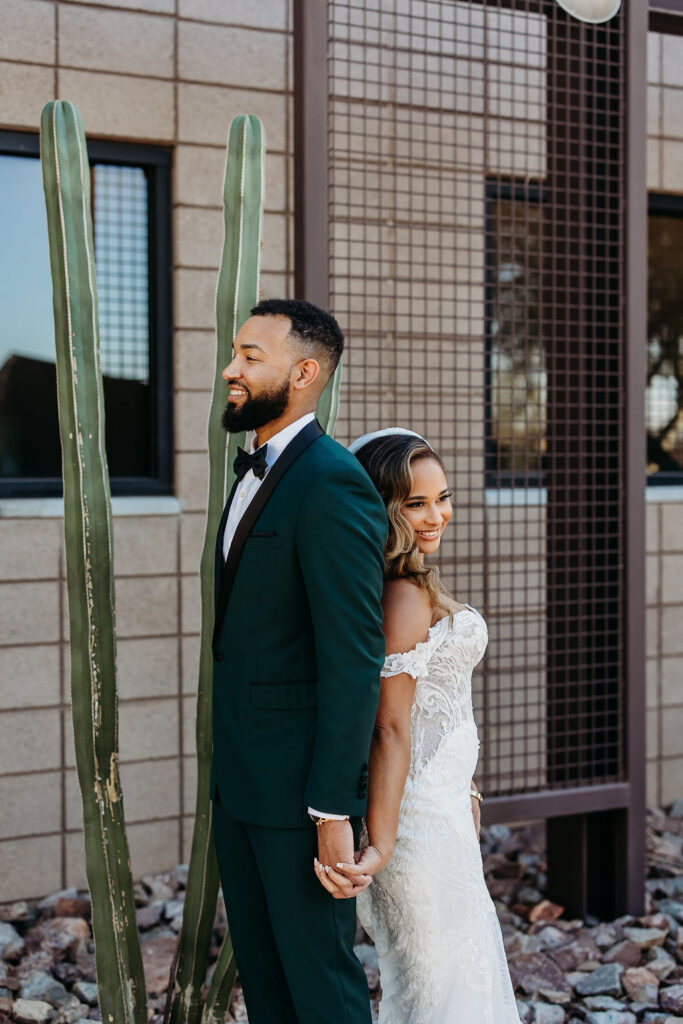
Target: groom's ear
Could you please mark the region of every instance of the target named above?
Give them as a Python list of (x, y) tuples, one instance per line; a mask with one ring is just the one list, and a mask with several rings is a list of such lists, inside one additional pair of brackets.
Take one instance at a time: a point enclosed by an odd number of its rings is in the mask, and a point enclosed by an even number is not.
[(292, 383), (292, 387), (298, 390), (303, 390), (309, 387), (319, 380), (320, 374), (320, 365), (315, 359), (307, 358), (296, 364), (294, 375), (294, 379)]

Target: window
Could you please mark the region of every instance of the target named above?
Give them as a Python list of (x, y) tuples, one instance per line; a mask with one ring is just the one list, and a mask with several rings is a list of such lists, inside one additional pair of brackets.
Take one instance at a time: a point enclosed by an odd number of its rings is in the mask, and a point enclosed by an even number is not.
[(646, 420), (647, 440), (648, 484), (683, 483), (683, 294), (680, 287), (683, 276), (683, 196), (652, 195), (650, 199), (648, 242), (648, 299)]
[[(172, 448), (171, 441), (170, 193), (169, 189), (170, 151), (156, 147), (89, 140), (95, 252), (99, 304), (101, 360), (104, 383), (107, 452), (113, 494), (163, 494), (171, 491)], [(0, 132), (0, 306), (4, 312), (0, 329), (0, 492), (1, 496), (57, 495), (61, 493), (61, 455), (58, 429), (51, 284), (38, 135)]]
[(541, 486), (546, 444), (546, 368), (541, 326), (540, 300), (541, 294), (542, 210), (538, 186), (507, 183), (490, 183), (487, 189), (486, 270), (487, 418), (486, 470), (487, 486)]

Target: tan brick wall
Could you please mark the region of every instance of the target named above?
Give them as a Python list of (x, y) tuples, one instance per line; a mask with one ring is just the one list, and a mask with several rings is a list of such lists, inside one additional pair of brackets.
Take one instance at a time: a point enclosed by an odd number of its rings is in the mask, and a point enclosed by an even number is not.
[[(134, 875), (171, 866), (189, 856), (196, 786), (194, 718), (198, 655), (199, 608), (198, 565), (203, 538), (207, 472), (205, 436), (214, 358), (214, 294), (222, 241), (222, 188), (227, 132), (233, 115), (253, 111), (263, 118), (267, 145), (267, 181), (262, 286), (264, 295), (292, 294), (292, 201), (291, 12), (288, 0), (95, 0), (3, 0), (0, 39), (0, 128), (37, 131), (43, 103), (56, 97), (75, 101), (82, 113), (87, 134), (173, 146), (173, 214), (175, 493), (183, 510), (167, 515), (115, 515), (121, 770)], [(69, 698), (68, 630), (60, 518), (9, 516), (0, 517), (0, 863), (0, 900), (43, 894), (65, 885), (85, 883), (79, 790), (74, 765)]]

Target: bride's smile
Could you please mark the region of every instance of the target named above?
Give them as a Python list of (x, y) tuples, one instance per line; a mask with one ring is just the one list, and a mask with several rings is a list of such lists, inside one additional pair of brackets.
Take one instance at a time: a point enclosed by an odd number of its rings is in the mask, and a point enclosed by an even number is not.
[(410, 494), (403, 504), (401, 510), (415, 534), (421, 555), (434, 553), (438, 548), (442, 534), (453, 512), (451, 501), (452, 492), (448, 489), (444, 473), (440, 465), (433, 458), (421, 458), (413, 462), (412, 469), (414, 484)]

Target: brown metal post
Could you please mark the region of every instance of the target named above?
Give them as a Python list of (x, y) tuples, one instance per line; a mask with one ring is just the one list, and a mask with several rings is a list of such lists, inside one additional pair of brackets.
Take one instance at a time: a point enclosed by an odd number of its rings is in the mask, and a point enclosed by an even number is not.
[(329, 297), (328, 274), (328, 41), (326, 0), (294, 0), (293, 11), (294, 45), (294, 122), (295, 212), (294, 232), (295, 250), (295, 296), (309, 301), (324, 309), (328, 308)]
[(627, 913), (642, 914), (644, 906), (645, 852), (645, 707), (645, 494), (646, 466), (644, 412), (646, 369), (647, 305), (646, 78), (648, 21), (646, 5), (639, 0), (628, 0), (627, 185), (627, 201), (626, 356), (626, 577), (627, 769), (630, 788), (630, 801), (627, 826), (628, 861), (625, 880)]

